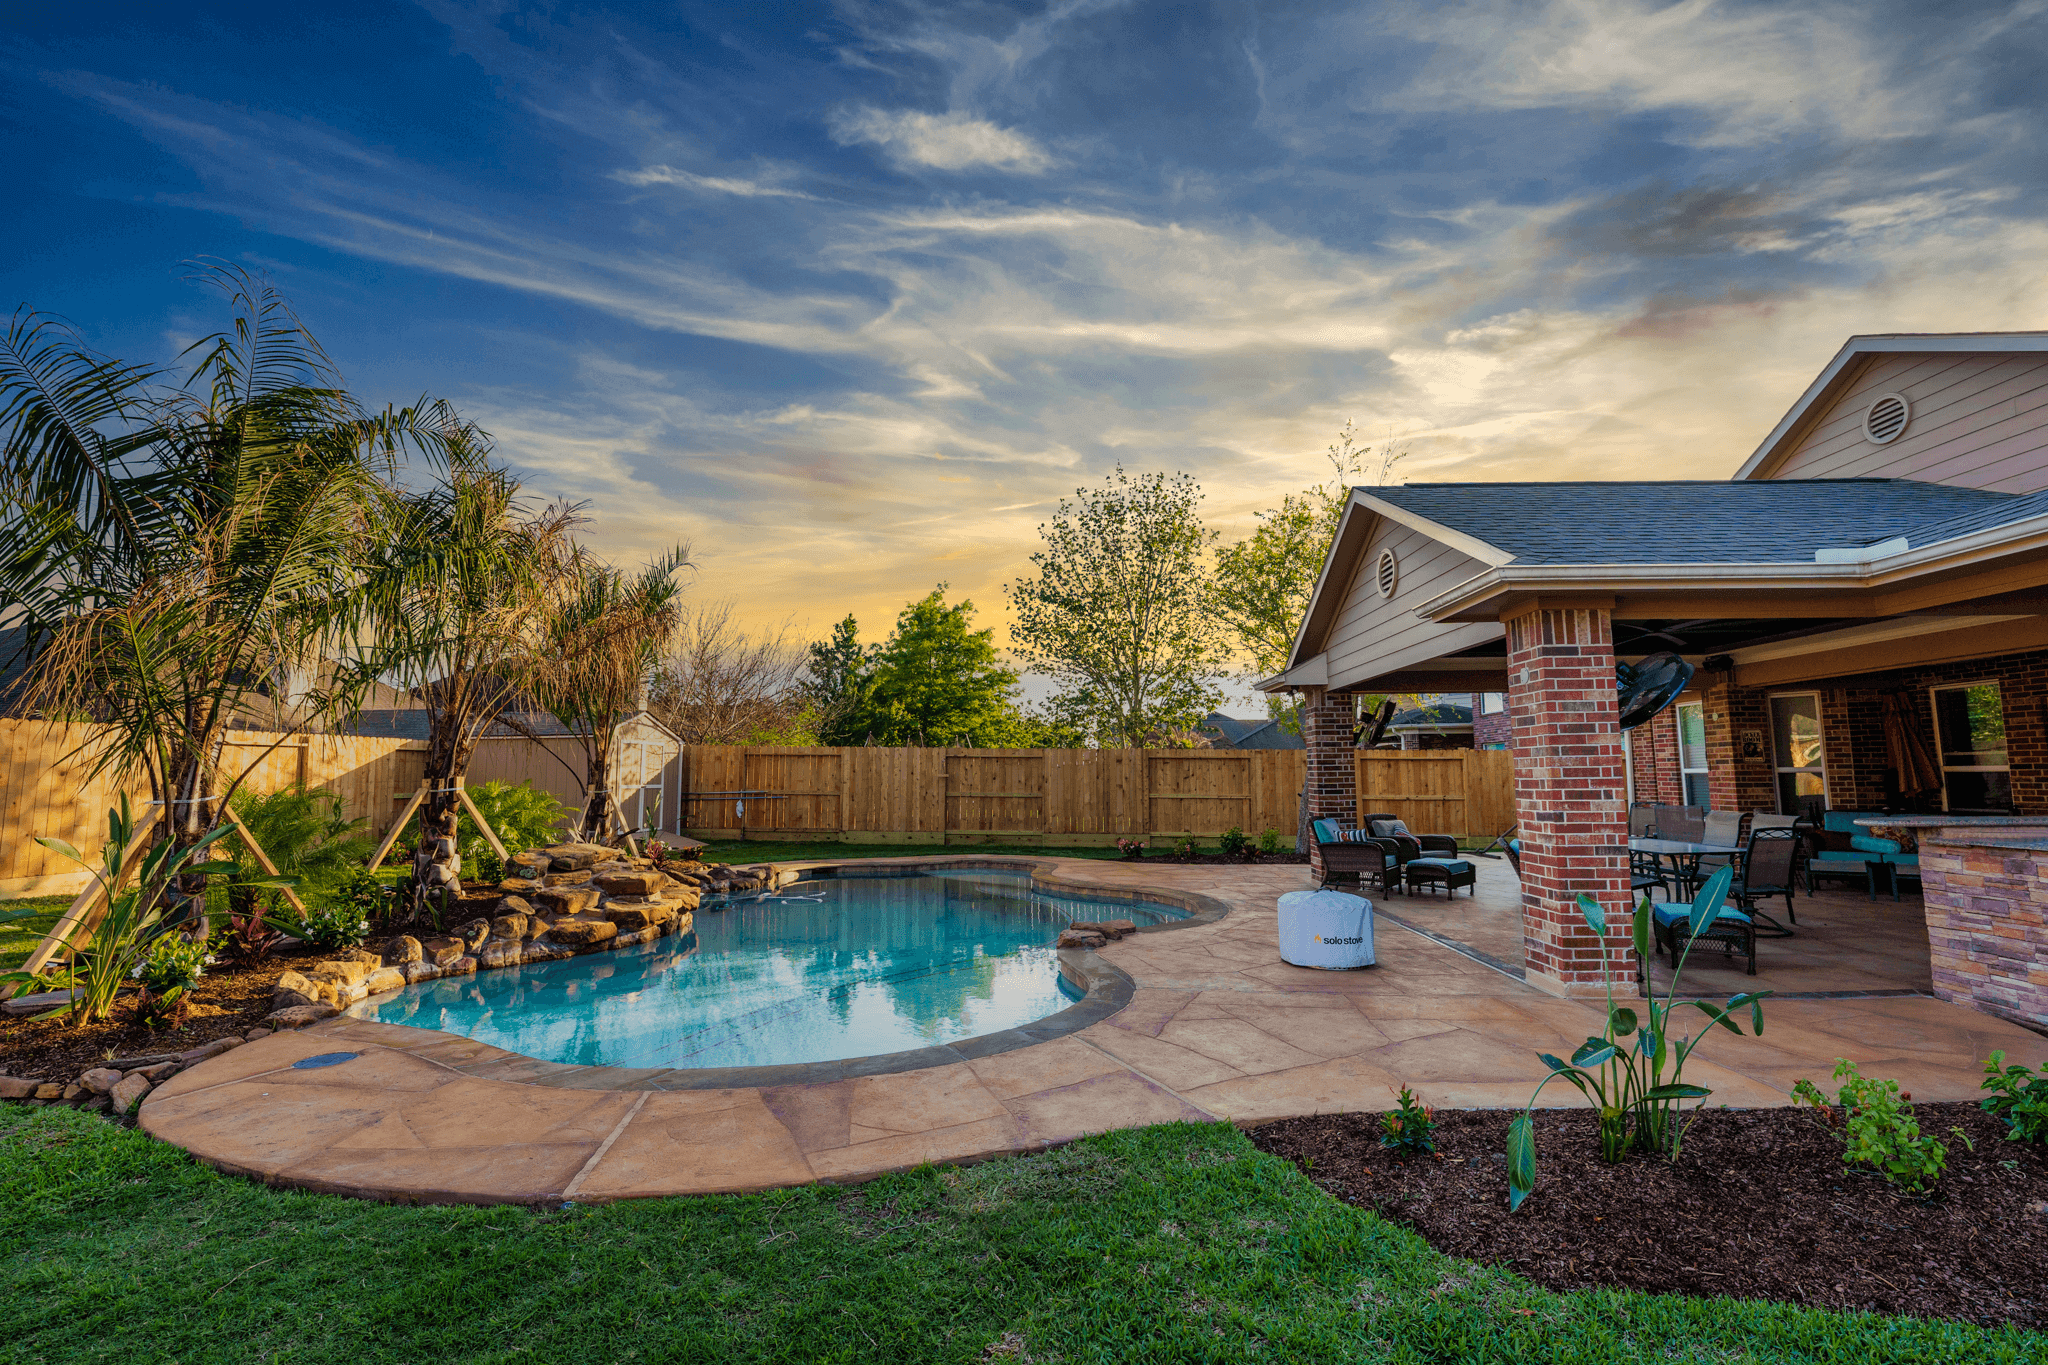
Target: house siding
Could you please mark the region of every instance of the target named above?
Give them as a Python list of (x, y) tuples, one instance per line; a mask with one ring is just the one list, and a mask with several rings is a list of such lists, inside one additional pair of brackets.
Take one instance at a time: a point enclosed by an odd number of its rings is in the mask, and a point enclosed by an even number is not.
[[(1502, 637), (1499, 623), (1444, 625), (1417, 618), (1416, 606), (1484, 571), (1485, 564), (1407, 527), (1383, 520), (1371, 535), (1350, 581), (1344, 585), (1342, 604), (1324, 648), (1332, 685), (1354, 686), (1382, 674)], [(1371, 581), (1380, 557), (1387, 548), (1395, 552), (1399, 577), (1393, 598), (1382, 598)]]
[[(1774, 479), (1877, 477), (1902, 478), (2016, 494), (2048, 489), (2048, 354), (1900, 354), (1876, 356), (1785, 458), (1765, 476)], [(1872, 399), (1893, 391), (1907, 397), (1912, 417), (1904, 434), (1886, 445), (1871, 444), (1863, 434), (1863, 418)]]

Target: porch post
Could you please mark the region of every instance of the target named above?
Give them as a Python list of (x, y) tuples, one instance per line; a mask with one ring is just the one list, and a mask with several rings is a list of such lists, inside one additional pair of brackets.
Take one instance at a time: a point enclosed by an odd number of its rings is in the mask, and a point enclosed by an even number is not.
[[(1303, 701), (1303, 732), (1307, 747), (1307, 782), (1310, 819), (1337, 818), (1348, 824), (1356, 815), (1356, 783), (1353, 734), (1355, 724), (1351, 693), (1310, 689)], [(1322, 875), (1320, 856), (1311, 830), (1310, 847), (1311, 865), (1318, 880)]]
[(1631, 969), (1619, 951), (1627, 945), (1629, 897), (1624, 753), (1618, 728), (1616, 677), (1610, 614), (1606, 608), (1536, 608), (1506, 621), (1517, 815), (1519, 826), (1526, 976), (1530, 984), (1563, 995), (1598, 995), (1602, 986), (1602, 948), (1574, 903), (1579, 892), (1593, 893), (1605, 910), (1609, 927), (1607, 948), (1616, 975), (1626, 981)]

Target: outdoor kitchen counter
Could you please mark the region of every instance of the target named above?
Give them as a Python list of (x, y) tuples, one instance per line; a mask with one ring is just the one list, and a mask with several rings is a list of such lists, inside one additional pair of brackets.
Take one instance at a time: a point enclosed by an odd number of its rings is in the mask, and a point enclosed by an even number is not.
[(1967, 816), (1934, 814), (1868, 818), (1856, 822), (1861, 826), (1917, 830), (1919, 862), (1929, 936), (1932, 985), (1937, 997), (2007, 1018), (2037, 1031), (2048, 1030), (2048, 880), (2043, 879), (2044, 854), (2048, 854), (2048, 816)]

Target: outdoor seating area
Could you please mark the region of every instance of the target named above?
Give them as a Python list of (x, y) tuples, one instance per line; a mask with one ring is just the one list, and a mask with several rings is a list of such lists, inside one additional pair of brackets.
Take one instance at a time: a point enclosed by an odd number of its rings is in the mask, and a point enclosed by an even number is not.
[(1323, 887), (1335, 882), (1368, 883), (1382, 892), (1412, 892), (1423, 888), (1440, 889), (1446, 897), (1475, 886), (1476, 866), (1459, 855), (1459, 840), (1452, 835), (1411, 833), (1403, 819), (1390, 813), (1371, 813), (1356, 827), (1331, 818), (1313, 822), (1312, 833), (1321, 854)]

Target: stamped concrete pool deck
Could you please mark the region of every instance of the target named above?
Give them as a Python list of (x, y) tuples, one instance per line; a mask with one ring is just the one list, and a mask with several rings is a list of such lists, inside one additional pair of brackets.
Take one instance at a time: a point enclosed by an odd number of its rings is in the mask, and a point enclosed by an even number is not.
[[(675, 1074), (556, 1066), (442, 1032), (342, 1018), (248, 1044), (179, 1074), (147, 1097), (139, 1114), (143, 1128), (223, 1170), (289, 1186), (401, 1201), (546, 1203), (753, 1190), (818, 1181), (850, 1181), (920, 1165), (1034, 1151), (1102, 1131), (1181, 1119), (1224, 1119), (1246, 1124), (1308, 1113), (1384, 1109), (1404, 1082), (1440, 1108), (1522, 1105), (1543, 1073), (1537, 1052), (1569, 1053), (1601, 1023), (1592, 1005), (1548, 996), (1484, 959), (1383, 916), (1377, 919), (1377, 967), (1341, 974), (1289, 967), (1278, 960), (1276, 897), (1310, 885), (1308, 869), (1042, 859), (1028, 861), (1064, 886), (1222, 904), (1222, 918), (1142, 933), (1097, 951), (1089, 975), (1106, 965), (1130, 978), (1126, 1004), (1074, 1031), (979, 1057), (967, 1043), (932, 1057), (938, 1064), (864, 1074), (859, 1062), (785, 1084), (702, 1088)], [(1701, 1046), (1686, 1075), (1734, 1107), (1783, 1104), (1798, 1078), (1825, 1079), (1842, 1056), (1928, 1100), (1977, 1098), (1982, 1059), (1996, 1048), (2039, 1062), (2048, 1042), (2016, 1025), (1920, 995), (1770, 1001), (1762, 1040), (1717, 1033)], [(1387, 912), (1420, 923), (1424, 898), (1390, 897)], [(358, 1055), (339, 1065), (297, 1070), (295, 1061), (344, 1050)], [(1546, 1105), (1578, 1102), (1561, 1082), (1544, 1091)]]

